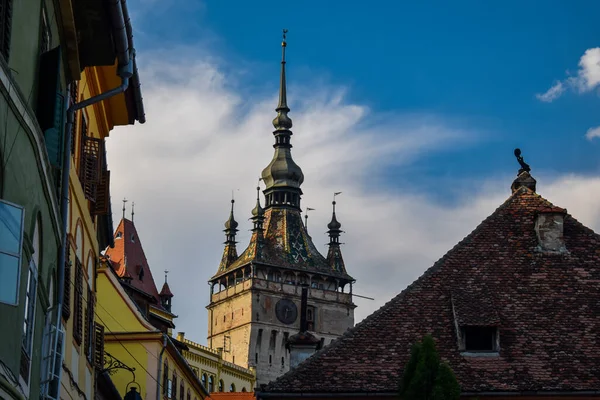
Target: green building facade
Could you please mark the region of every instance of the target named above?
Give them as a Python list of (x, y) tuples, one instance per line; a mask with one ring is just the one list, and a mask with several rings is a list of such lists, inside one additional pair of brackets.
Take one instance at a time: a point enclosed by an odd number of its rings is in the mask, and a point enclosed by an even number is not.
[(17, 399), (29, 398), (33, 399), (44, 398), (53, 374), (60, 372), (59, 365), (52, 369), (51, 361), (55, 355), (53, 343), (57, 336), (50, 333), (57, 317), (57, 266), (62, 238), (59, 190), (64, 124), (61, 119), (65, 115), (66, 75), (61, 50), (61, 10), (54, 7), (60, 2), (49, 0), (0, 0), (0, 266), (0, 325), (3, 329), (0, 344), (0, 398)]

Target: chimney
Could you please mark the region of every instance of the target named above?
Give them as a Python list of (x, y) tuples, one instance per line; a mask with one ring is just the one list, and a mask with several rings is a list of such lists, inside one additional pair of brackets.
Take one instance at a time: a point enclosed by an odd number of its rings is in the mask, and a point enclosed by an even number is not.
[(321, 341), (307, 330), (307, 308), (308, 286), (307, 284), (302, 285), (301, 309), (300, 332), (290, 337), (286, 343), (286, 347), (290, 352), (290, 367), (294, 368), (299, 364), (319, 350), (321, 346)]
[(567, 252), (563, 236), (564, 232), (563, 228), (564, 218), (566, 214), (566, 210), (558, 207), (545, 207), (538, 210), (536, 214), (535, 226), (535, 230), (538, 243), (537, 250), (542, 252), (563, 253)]

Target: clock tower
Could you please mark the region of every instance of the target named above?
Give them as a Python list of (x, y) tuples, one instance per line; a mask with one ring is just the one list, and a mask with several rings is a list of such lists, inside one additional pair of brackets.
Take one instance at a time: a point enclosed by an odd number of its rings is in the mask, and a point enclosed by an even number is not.
[(208, 346), (222, 352), (224, 359), (239, 365), (256, 369), (258, 384), (268, 383), (288, 371), (290, 367), (289, 354), (286, 350), (286, 340), (300, 330), (300, 310), (302, 286), (308, 285), (307, 315), (307, 329), (326, 346), (354, 325), (354, 305), (352, 299), (352, 286), (354, 279), (347, 273), (340, 249), (341, 224), (337, 221), (334, 200), (332, 219), (328, 225), (329, 247), (326, 258), (317, 250), (302, 220), (301, 207), (303, 172), (291, 157), (292, 120), (288, 115), (285, 68), (286, 30), (283, 37), (279, 101), (273, 122), (275, 142), (273, 159), (262, 172), (264, 203), (264, 209), (261, 204), (260, 187), (257, 188), (256, 206), (251, 210), (253, 227), (250, 242), (245, 250), (238, 256), (235, 239), (238, 224), (235, 220), (233, 199), (229, 218), (225, 224), (226, 241), (222, 259), (217, 272), (210, 280), (210, 302), (208, 306)]

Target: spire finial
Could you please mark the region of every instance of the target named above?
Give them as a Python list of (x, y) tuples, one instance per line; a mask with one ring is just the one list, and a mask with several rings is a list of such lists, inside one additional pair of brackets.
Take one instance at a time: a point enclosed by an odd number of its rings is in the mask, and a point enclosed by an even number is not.
[(276, 118), (274, 119), (273, 124), (276, 129), (280, 131), (288, 131), (292, 126), (292, 121), (287, 114), (290, 110), (287, 104), (287, 96), (286, 73), (285, 67), (286, 63), (285, 58), (285, 52), (287, 45), (286, 39), (287, 29), (283, 29), (282, 54), (280, 79), (279, 98), (279, 102), (276, 110), (278, 114)]
[(169, 270), (164, 270), (165, 276), (165, 283), (167, 283), (167, 276), (169, 272)]
[(135, 202), (132, 202), (131, 220), (133, 223), (134, 219), (134, 212)]
[(125, 219), (125, 213), (126, 209), (125, 204), (129, 201), (125, 198), (121, 201), (123, 202), (122, 215), (122, 219)]
[(343, 192), (335, 192), (333, 196), (332, 207), (333, 205), (332, 219), (330, 223), (328, 224), (329, 232), (331, 240), (330, 243), (337, 242), (337, 239), (339, 236), (341, 225), (337, 220), (336, 218), (336, 214), (335, 210), (336, 204), (335, 198), (336, 196), (341, 194)]

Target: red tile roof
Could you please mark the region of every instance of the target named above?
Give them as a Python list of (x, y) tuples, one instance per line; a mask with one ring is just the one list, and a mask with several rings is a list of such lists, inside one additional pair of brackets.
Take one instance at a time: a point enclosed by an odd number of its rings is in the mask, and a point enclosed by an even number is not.
[[(498, 209), (405, 290), (323, 350), (267, 386), (266, 391), (305, 393), (395, 392), (412, 344), (427, 334), (432, 334), (442, 357), (454, 370), (464, 392), (501, 391), (578, 391), (600, 389), (600, 236), (567, 214), (564, 218), (564, 239), (568, 252), (560, 254), (536, 251), (537, 241), (534, 225), (536, 212), (542, 207), (553, 209), (553, 205), (526, 187), (521, 187)], [(477, 356), (462, 354), (458, 347), (456, 322), (466, 324), (498, 324), (500, 349), (497, 355)]]
[[(160, 304), (159, 294), (144, 252), (140, 238), (133, 222), (127, 219), (122, 219), (119, 224), (115, 232), (114, 248), (107, 248), (106, 254), (110, 259), (114, 269), (119, 277), (130, 277), (132, 286), (154, 297), (156, 301), (157, 306), (161, 308)], [(143, 271), (143, 275), (140, 280), (140, 272)]]
[(167, 282), (166, 281), (163, 285), (162, 290), (161, 288), (160, 296), (168, 296), (172, 297), (174, 296), (170, 289), (170, 288)]

